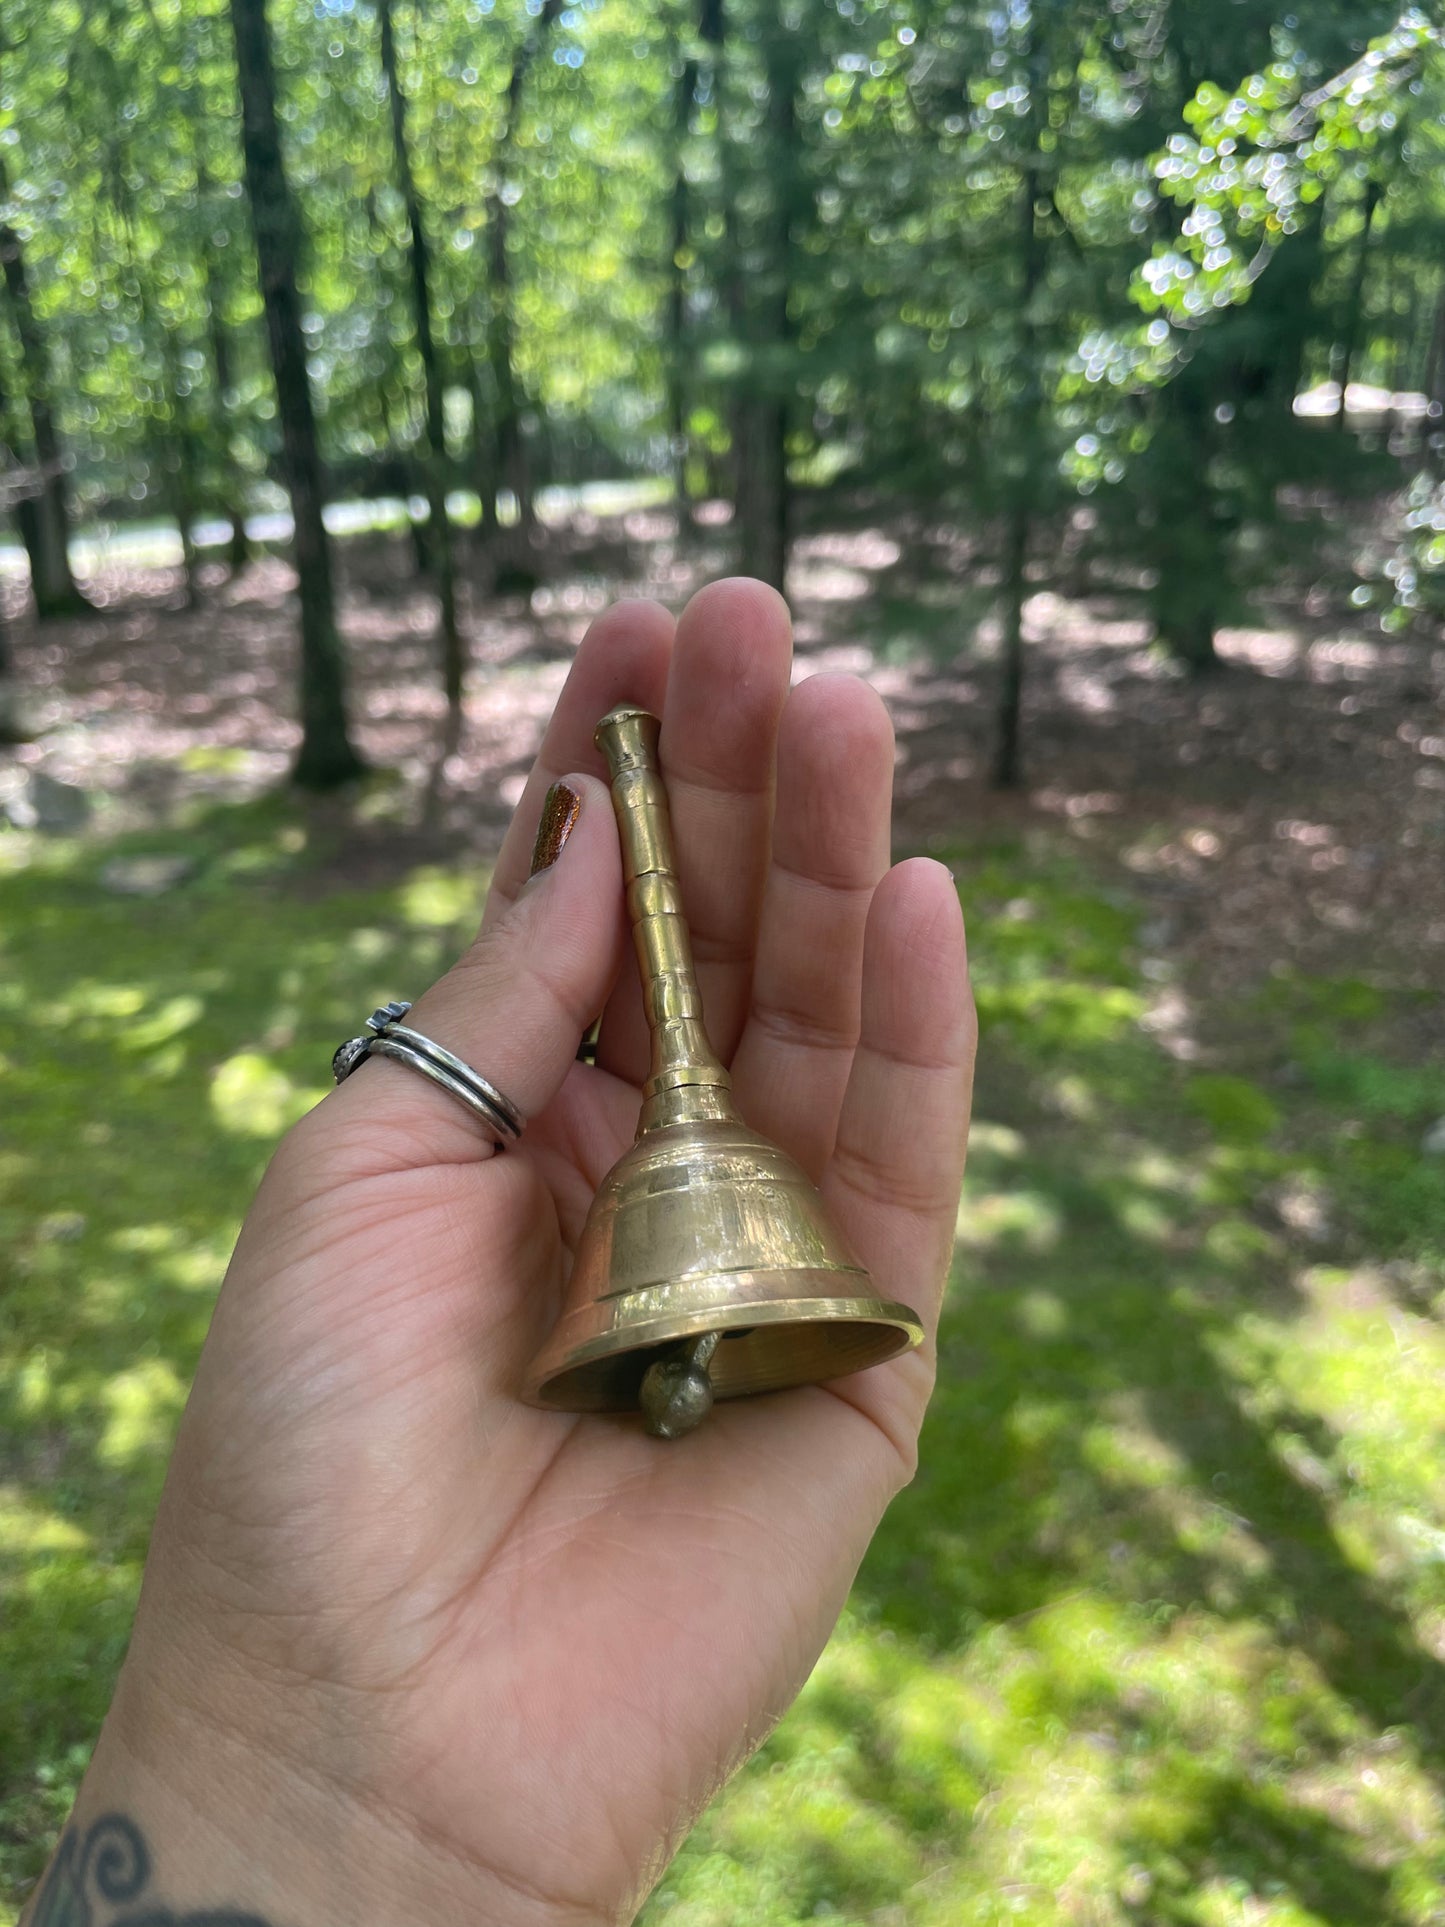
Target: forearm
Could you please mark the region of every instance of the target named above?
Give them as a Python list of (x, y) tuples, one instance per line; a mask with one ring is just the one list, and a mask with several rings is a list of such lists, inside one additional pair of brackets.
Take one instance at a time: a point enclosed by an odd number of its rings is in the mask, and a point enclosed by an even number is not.
[(224, 1724), (203, 1725), (157, 1698), (145, 1703), (133, 1687), (118, 1695), (55, 1857), (21, 1916), (20, 1927), (364, 1927), (393, 1927), (397, 1920), (461, 1927), (599, 1927), (606, 1915), (557, 1903), (540, 1890), (525, 1890), (447, 1839), (423, 1837), (402, 1808), (319, 1780), (273, 1752), (261, 1754)]

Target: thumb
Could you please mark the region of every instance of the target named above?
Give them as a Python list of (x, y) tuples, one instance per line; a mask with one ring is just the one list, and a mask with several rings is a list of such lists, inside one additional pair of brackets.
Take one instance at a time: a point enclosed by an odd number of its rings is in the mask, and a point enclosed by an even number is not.
[[(550, 1103), (575, 1059), (579, 1037), (601, 1008), (622, 961), (626, 929), (619, 846), (609, 791), (594, 777), (574, 773), (549, 791), (537, 856), (552, 859), (529, 880), (500, 918), (487, 927), (452, 968), (418, 1000), (403, 1021), (472, 1066), (528, 1120)], [(312, 1116), (336, 1131), (334, 1151), (348, 1162), (345, 1175), (358, 1177), (435, 1163), (479, 1160), (492, 1154), (487, 1129), (463, 1104), (406, 1064), (374, 1055), (365, 1061)]]

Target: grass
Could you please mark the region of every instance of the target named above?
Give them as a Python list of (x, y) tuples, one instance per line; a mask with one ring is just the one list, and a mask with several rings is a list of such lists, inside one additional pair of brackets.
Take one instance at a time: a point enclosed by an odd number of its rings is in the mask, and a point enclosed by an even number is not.
[[(822, 1918), (895, 1927), (1007, 1922), (1039, 1927), (1422, 1927), (1445, 1918), (1445, 1167), (1420, 1153), (1421, 1133), (1445, 1108), (1441, 1065), (1401, 1060), (1402, 997), (1368, 985), (1281, 977), (1241, 1006), (1175, 980), (1209, 1049), (1208, 1068), (1175, 1060), (1152, 1025), (1161, 967), (1143, 968), (1133, 902), (1080, 872), (1077, 852), (1034, 836), (959, 847), (984, 1032), (977, 1124), (922, 1471), (884, 1521), (840, 1628), (797, 1707), (693, 1833), (646, 1910), (647, 1927), (785, 1927)], [(434, 870), (367, 892), (316, 894), (324, 841), (281, 803), (198, 816), (168, 840), (197, 859), (192, 880), (154, 903), (112, 897), (96, 884), (108, 848), (0, 842), (0, 956), (28, 1034), (4, 1041), (1, 1242), (11, 1268), (0, 1301), (0, 1891), (32, 1880), (67, 1809), (123, 1648), (168, 1442), (237, 1223), (275, 1135), (323, 1086), (325, 1046), (372, 1003), (435, 973), (474, 911), (475, 888)]]

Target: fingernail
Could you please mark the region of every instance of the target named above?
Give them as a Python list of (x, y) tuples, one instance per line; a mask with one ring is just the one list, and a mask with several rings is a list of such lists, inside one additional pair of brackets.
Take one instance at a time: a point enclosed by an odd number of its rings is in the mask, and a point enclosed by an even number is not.
[(581, 795), (564, 782), (557, 782), (548, 790), (543, 806), (532, 857), (530, 875), (535, 876), (556, 862), (577, 820), (582, 804)]

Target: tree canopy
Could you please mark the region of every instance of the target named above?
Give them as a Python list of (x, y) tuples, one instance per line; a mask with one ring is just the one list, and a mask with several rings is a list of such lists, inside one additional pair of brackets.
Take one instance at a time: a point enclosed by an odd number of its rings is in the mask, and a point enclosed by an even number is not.
[[(1379, 486), (1388, 433), (1334, 440), (1296, 403), (1310, 391), (1344, 427), (1349, 382), (1425, 396), (1429, 412), (1397, 444), (1417, 473), (1392, 570), (1357, 586), (1397, 624), (1432, 608), (1445, 547), (1437, 423), (1445, 390), (1441, 34), (1431, 13), (1335, 1), (1292, 13), (1276, 0), (985, 4), (961, 0), (356, 0), (10, 0), (0, 41), (0, 442), (41, 614), (76, 606), (63, 533), (72, 519), (167, 514), (180, 526), (193, 594), (197, 519), (224, 517), (243, 561), (246, 512), (300, 487), (299, 365), (315, 415), (317, 492), (415, 498), (418, 554), (439, 591), (442, 675), (455, 708), (465, 665), (454, 588), (460, 565), (485, 592), (527, 585), (539, 569), (533, 499), (544, 484), (627, 474), (669, 478), (684, 510), (706, 495), (732, 500), (739, 560), (781, 584), (800, 490), (885, 491), (902, 506), (945, 510), (977, 531), (979, 579), (997, 586), (1013, 669), (1021, 675), (1025, 589), (1048, 531), (1071, 525), (1086, 566), (1142, 585), (1162, 641), (1196, 669), (1277, 540), (1289, 495)], [(276, 143), (243, 151), (238, 47), (265, 47), (274, 73)], [(296, 286), (291, 373), (274, 302), (283, 270)], [(456, 514), (479, 525), (459, 565), (450, 527)], [(1017, 774), (1007, 712), (1006, 698), (998, 776)], [(329, 592), (314, 552), (302, 567), (320, 607)], [(316, 613), (310, 663), (325, 658), (327, 617)]]

